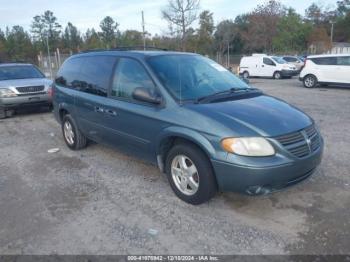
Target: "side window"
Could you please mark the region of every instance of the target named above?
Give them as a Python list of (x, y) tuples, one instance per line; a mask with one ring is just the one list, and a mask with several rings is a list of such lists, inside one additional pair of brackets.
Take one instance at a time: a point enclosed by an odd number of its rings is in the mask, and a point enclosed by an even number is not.
[(320, 58), (314, 58), (310, 59), (316, 64), (321, 65), (337, 65), (337, 58), (335, 57), (324, 57)]
[(79, 77), (81, 65), (81, 58), (73, 58), (68, 60), (63, 64), (63, 65), (57, 74), (56, 81), (55, 79), (56, 84), (72, 88), (78, 88), (79, 86)]
[(337, 65), (346, 66), (350, 66), (350, 56), (345, 56), (341, 57), (337, 57)]
[(110, 56), (95, 56), (93, 57), (86, 57), (82, 58), (81, 74), (79, 78), (80, 82), (80, 86), (79, 87), (81, 91), (88, 93), (106, 97), (107, 95), (114, 64), (117, 58)]
[(267, 65), (275, 66), (275, 64), (271, 59), (267, 58), (263, 58), (263, 63)]
[(291, 57), (284, 57), (283, 59), (288, 62), (296, 62), (296, 59)]
[(151, 92), (155, 92), (155, 86), (152, 80), (147, 73), (144, 68), (140, 63), (135, 60), (126, 58), (121, 58), (118, 63), (118, 65), (114, 76), (111, 95), (117, 97), (129, 99), (133, 99), (132, 94), (135, 89), (139, 87), (149, 88)]

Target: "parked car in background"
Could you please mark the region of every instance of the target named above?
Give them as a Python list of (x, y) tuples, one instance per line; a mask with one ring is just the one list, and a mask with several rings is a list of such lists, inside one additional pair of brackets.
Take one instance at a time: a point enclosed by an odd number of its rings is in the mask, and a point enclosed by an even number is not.
[(52, 81), (46, 78), (42, 72), (35, 66), (31, 64), (17, 63), (7, 63), (3, 64), (0, 64), (0, 118), (4, 118), (13, 115), (17, 109), (30, 106), (34, 106), (38, 107), (45, 106), (51, 106), (52, 103), (50, 93), (52, 89)]
[(196, 54), (172, 52), (124, 51), (99, 51), (74, 55), (64, 62), (58, 73), (53, 92), (54, 115), (61, 125), (64, 140), (70, 149), (77, 150), (85, 148), (88, 139), (109, 145), (134, 154), (157, 165), (166, 174), (172, 189), (179, 198), (191, 204), (200, 204), (209, 200), (219, 190), (240, 192), (252, 195), (262, 195), (294, 185), (310, 177), (320, 162), (323, 150), (323, 139), (313, 120), (303, 112), (280, 100), (264, 94), (257, 89), (250, 87), (233, 74), (214, 61)]
[(244, 78), (255, 77), (271, 77), (275, 79), (290, 78), (294, 76), (298, 75), (298, 71), (296, 67), (287, 63), (287, 62), (280, 57), (272, 56), (268, 56), (264, 54), (254, 54), (251, 56), (247, 56), (242, 58), (240, 63), (239, 72)]
[(283, 56), (282, 58), (288, 63), (294, 65), (299, 72), (301, 71), (304, 65), (304, 61), (299, 58), (300, 57), (292, 56)]
[(324, 85), (337, 85), (350, 86), (350, 54), (335, 54), (331, 55), (318, 55), (310, 56), (306, 59), (304, 67), (300, 74), (299, 80), (303, 82), (304, 86), (307, 88), (313, 88), (319, 84)]

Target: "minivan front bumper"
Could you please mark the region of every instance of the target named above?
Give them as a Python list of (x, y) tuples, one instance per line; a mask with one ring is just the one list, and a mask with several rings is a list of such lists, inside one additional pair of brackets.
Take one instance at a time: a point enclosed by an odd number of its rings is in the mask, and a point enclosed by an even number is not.
[(231, 191), (243, 193), (251, 195), (261, 195), (278, 191), (299, 183), (311, 176), (317, 167), (321, 162), (323, 151), (323, 142), (319, 149), (307, 158), (295, 160), (287, 164), (270, 166), (268, 167), (244, 166), (232, 163), (214, 160), (211, 161), (216, 175), (218, 186), (221, 191)]

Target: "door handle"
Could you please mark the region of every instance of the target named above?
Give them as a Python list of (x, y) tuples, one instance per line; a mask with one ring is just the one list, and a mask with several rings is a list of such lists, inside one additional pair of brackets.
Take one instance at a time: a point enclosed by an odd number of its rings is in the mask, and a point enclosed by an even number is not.
[(113, 116), (117, 116), (117, 112), (113, 110), (107, 109), (109, 110), (105, 110), (105, 114), (106, 113), (109, 115)]
[(104, 109), (100, 107), (96, 106), (94, 108), (95, 112), (102, 113), (104, 112)]

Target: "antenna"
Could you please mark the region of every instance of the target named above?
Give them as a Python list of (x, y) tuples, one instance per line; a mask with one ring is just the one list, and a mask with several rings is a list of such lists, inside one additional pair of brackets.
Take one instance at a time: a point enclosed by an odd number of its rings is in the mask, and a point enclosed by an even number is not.
[(144, 50), (146, 50), (146, 38), (145, 27), (144, 12), (143, 10), (142, 12), (142, 22), (143, 38), (143, 42)]

